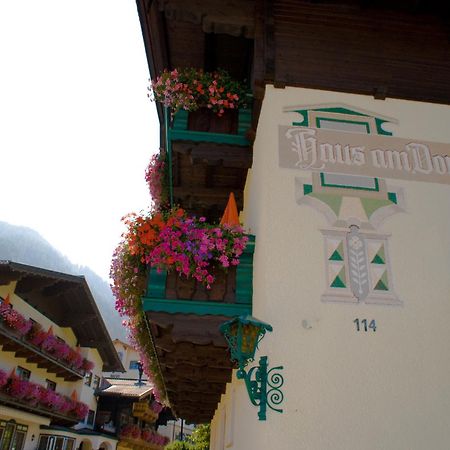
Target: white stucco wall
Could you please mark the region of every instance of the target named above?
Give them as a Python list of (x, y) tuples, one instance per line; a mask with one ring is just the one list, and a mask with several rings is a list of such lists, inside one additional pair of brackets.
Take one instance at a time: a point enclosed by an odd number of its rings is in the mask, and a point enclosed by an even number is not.
[[(397, 119), (398, 125), (385, 126), (398, 137), (450, 143), (450, 107), (390, 99), (383, 101), (364, 96), (293, 88), (275, 89), (269, 86), (263, 103), (254, 150), (254, 163), (247, 181), (244, 217), (246, 228), (256, 235), (254, 270), (253, 316), (273, 325), (274, 332), (267, 335), (261, 343), (258, 355), (268, 355), (270, 366), (284, 364), (284, 392), (283, 415), (268, 410), (267, 421), (257, 421), (257, 409), (250, 404), (243, 383), (233, 378), (213, 420), (212, 450), (227, 448), (242, 450), (259, 449), (364, 450), (448, 450), (450, 439), (450, 354), (448, 350), (450, 310), (450, 185), (386, 179), (388, 188), (401, 187), (405, 191), (406, 211), (385, 219), (378, 231), (389, 235), (389, 249), (394, 288), (403, 306), (332, 303), (323, 303), (320, 298), (326, 287), (323, 237), (320, 230), (328, 227), (324, 216), (312, 207), (297, 204), (295, 198), (295, 176), (310, 180), (311, 172), (278, 167), (278, 125), (289, 125), (299, 117), (282, 111), (284, 107), (293, 105), (344, 104)], [(357, 332), (353, 320), (376, 319), (377, 332)]]

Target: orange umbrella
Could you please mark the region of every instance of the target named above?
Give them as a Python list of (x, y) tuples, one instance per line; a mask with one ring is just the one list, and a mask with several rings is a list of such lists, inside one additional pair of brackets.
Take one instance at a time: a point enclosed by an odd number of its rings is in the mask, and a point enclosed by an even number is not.
[(9, 305), (10, 303), (10, 298), (9, 294), (7, 294), (5, 299), (4, 300), (4, 304)]
[(53, 328), (54, 327), (50, 326), (46, 334), (48, 336), (53, 335)]
[(76, 391), (74, 390), (73, 390), (70, 397), (73, 401), (78, 401), (78, 396)]
[(229, 196), (228, 202), (221, 220), (220, 222), (221, 226), (226, 224), (232, 226), (236, 225), (238, 226), (240, 225), (238, 211), (235, 199), (233, 192), (231, 192)]

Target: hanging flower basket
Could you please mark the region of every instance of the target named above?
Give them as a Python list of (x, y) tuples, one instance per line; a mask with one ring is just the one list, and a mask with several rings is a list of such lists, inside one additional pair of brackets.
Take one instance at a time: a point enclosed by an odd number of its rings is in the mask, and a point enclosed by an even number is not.
[(203, 107), (211, 111), (217, 115), (222, 117), (226, 110), (235, 110), (246, 106), (247, 100), (247, 90), (244, 85), (237, 81), (232, 79), (230, 75), (224, 70), (220, 70), (213, 72), (205, 72), (201, 69), (189, 68), (182, 68), (170, 71), (166, 70), (158, 77), (151, 82), (149, 89), (152, 94), (151, 98), (161, 103), (165, 106), (171, 108), (173, 114), (182, 109), (189, 111), (195, 111)]

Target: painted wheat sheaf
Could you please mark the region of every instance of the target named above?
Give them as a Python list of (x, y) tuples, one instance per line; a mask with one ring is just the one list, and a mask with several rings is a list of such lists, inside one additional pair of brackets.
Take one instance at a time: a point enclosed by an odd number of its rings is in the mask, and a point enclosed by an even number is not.
[(368, 295), (369, 289), (369, 274), (366, 253), (365, 244), (361, 236), (359, 235), (356, 227), (352, 227), (347, 240), (348, 247), (349, 271), (350, 285), (353, 293), (360, 301)]

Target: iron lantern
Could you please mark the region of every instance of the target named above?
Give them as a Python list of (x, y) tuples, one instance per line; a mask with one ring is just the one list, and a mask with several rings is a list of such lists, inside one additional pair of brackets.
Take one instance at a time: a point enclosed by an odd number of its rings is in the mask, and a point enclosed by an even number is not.
[(238, 365), (237, 378), (245, 381), (246, 387), (252, 404), (259, 407), (258, 416), (259, 420), (266, 420), (266, 414), (267, 406), (273, 410), (281, 413), (282, 409), (276, 408), (275, 405), (279, 405), (283, 400), (284, 396), (280, 389), (284, 382), (282, 375), (274, 371), (283, 369), (282, 365), (268, 370), (267, 360), (267, 356), (260, 357), (259, 365), (251, 368), (247, 371), (245, 369), (249, 362), (253, 362), (257, 348), (259, 343), (268, 331), (272, 332), (272, 326), (257, 319), (249, 315), (237, 317), (220, 325), (220, 330), (228, 344), (230, 351), (232, 361), (236, 361)]

